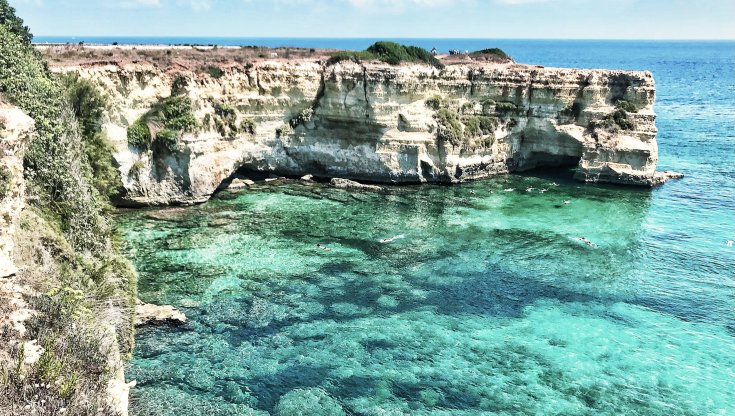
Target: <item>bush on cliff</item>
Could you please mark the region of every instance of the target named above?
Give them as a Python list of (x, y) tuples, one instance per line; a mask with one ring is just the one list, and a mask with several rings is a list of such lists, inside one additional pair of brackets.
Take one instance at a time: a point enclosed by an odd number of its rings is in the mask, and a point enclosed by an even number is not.
[(475, 56), (482, 55), (496, 57), (498, 61), (512, 61), (512, 57), (506, 53), (506, 52), (499, 48), (488, 48), (472, 52), (471, 55)]
[[(5, 0), (0, 0), (0, 94), (8, 101), (25, 111), (35, 122), (35, 132), (26, 150), (24, 161), (27, 204), (16, 232), (15, 258), (20, 270), (12, 281), (50, 295), (37, 297), (30, 302), (37, 313), (33, 321), (28, 323), (27, 339), (36, 339), (40, 345), (48, 347), (42, 360), (32, 365), (23, 364), (24, 352), (8, 333), (0, 334), (0, 349), (16, 358), (14, 363), (4, 361), (5, 354), (0, 354), (0, 414), (59, 414), (61, 407), (67, 408), (67, 414), (115, 414), (106, 404), (106, 388), (114, 370), (107, 367), (109, 355), (118, 351), (125, 355), (131, 352), (136, 291), (135, 274), (128, 262), (120, 256), (113, 230), (105, 213), (108, 205), (95, 187), (95, 168), (89, 159), (97, 152), (106, 152), (104, 146), (86, 142), (83, 131), (98, 131), (88, 96), (78, 101), (81, 126), (75, 115), (74, 103), (64, 85), (48, 71), (46, 64), (30, 43), (32, 36)], [(79, 303), (90, 313), (76, 314), (53, 306), (62, 292), (79, 294)]]
[(10, 190), (11, 185), (12, 175), (10, 171), (7, 167), (0, 165), (0, 201), (2, 201), (8, 194)]
[[(178, 141), (184, 133), (193, 131), (198, 126), (194, 114), (191, 100), (185, 96), (173, 96), (161, 100), (139, 119), (129, 126), (127, 134), (129, 144), (143, 151), (148, 151), (156, 144), (155, 148), (168, 150), (171, 152), (175, 151), (178, 145)], [(159, 130), (154, 135), (152, 126)]]
[(76, 117), (79, 123), (83, 140), (84, 150), (91, 167), (93, 183), (99, 194), (107, 198), (112, 198), (120, 192), (122, 185), (120, 174), (115, 165), (116, 163), (112, 155), (114, 150), (112, 145), (102, 131), (102, 120), (107, 103), (106, 99), (92, 83), (81, 78), (76, 74), (65, 74), (59, 77), (62, 84), (65, 88)]
[(441, 108), (443, 109), (438, 110), (435, 116), (439, 127), (438, 138), (441, 142), (449, 142), (455, 147), (459, 146), (464, 142), (464, 137), (462, 125), (457, 114), (447, 109)]
[(352, 60), (357, 62), (375, 60), (382, 61), (392, 65), (398, 65), (405, 62), (423, 62), (438, 68), (444, 67), (439, 60), (434, 57), (432, 53), (422, 48), (403, 45), (393, 42), (380, 41), (373, 44), (364, 51), (358, 52), (342, 51), (332, 54), (327, 64), (332, 64), (346, 60)]
[(146, 123), (141, 119), (139, 119), (129, 126), (127, 132), (128, 144), (143, 151), (147, 151), (150, 150), (152, 138), (150, 129)]

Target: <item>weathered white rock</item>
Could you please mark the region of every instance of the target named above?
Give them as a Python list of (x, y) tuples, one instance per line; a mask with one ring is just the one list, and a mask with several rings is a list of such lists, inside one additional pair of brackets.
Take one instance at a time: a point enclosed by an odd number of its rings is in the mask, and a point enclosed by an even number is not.
[(336, 188), (345, 189), (361, 190), (376, 191), (381, 191), (382, 187), (375, 185), (369, 185), (346, 179), (340, 178), (332, 178), (329, 184)]
[(228, 187), (228, 189), (240, 189), (249, 187), (255, 185), (255, 182), (249, 179), (241, 179), (237, 178), (232, 180), (232, 181)]
[(187, 319), (185, 315), (173, 306), (167, 305), (158, 306), (158, 305), (147, 304), (140, 302), (137, 307), (136, 312), (137, 315), (135, 325), (137, 327), (149, 325), (182, 325), (186, 323)]
[(4, 103), (0, 96), (0, 253), (0, 279), (17, 273), (17, 269), (13, 262), (14, 238), (15, 232), (21, 211), (25, 205), (24, 196), (25, 184), (23, 174), (23, 157), (25, 146), (29, 142), (34, 126), (34, 121), (19, 109)]
[[(147, 64), (70, 66), (55, 68), (60, 71), (75, 71), (102, 89), (111, 103), (103, 128), (115, 146), (126, 193), (121, 203), (132, 206), (205, 202), (221, 183), (240, 168), (292, 176), (307, 174), (386, 183), (458, 182), (548, 166), (577, 166), (577, 179), (589, 182), (609, 182), (648, 186), (656, 185), (657, 142), (654, 111), (655, 85), (650, 72), (563, 69), (511, 64), (474, 63), (448, 66), (442, 70), (421, 64), (394, 66), (385, 64), (344, 62), (332, 66), (305, 60), (262, 62), (246, 67), (233, 67), (220, 79), (178, 69), (163, 70)], [(168, 155), (142, 152), (127, 145), (127, 127), (162, 98), (169, 96), (175, 77), (184, 75), (200, 129), (184, 136), (178, 150)], [(216, 129), (214, 103), (225, 103), (236, 110), (237, 123), (254, 120), (254, 129), (224, 136)], [(623, 114), (631, 125), (621, 129), (610, 123), (617, 102), (628, 101), (637, 111)], [(448, 138), (452, 130), (439, 123), (438, 107), (458, 121), (460, 140)], [(480, 131), (472, 124), (483, 118), (487, 122)]]

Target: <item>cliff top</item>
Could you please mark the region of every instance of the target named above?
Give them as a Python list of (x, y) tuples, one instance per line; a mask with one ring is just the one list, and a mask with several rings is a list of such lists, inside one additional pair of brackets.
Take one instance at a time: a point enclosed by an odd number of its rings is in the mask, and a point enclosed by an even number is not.
[[(107, 65), (125, 66), (131, 64), (151, 64), (160, 69), (179, 68), (183, 70), (207, 69), (216, 72), (218, 67), (253, 64), (266, 61), (292, 62), (296, 61), (319, 62), (326, 62), (336, 54), (346, 52), (334, 49), (296, 48), (287, 47), (271, 48), (251, 46), (211, 46), (189, 45), (128, 45), (94, 44), (87, 45), (73, 44), (40, 44), (35, 47), (42, 53), (52, 67)], [(452, 65), (474, 63), (513, 63), (509, 57), (505, 58), (486, 53), (474, 53), (466, 54), (441, 54), (436, 57), (444, 65)]]

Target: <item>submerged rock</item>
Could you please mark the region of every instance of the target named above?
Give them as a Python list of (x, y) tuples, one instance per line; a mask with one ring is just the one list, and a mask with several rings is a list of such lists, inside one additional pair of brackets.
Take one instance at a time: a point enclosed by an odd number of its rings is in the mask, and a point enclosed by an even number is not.
[(684, 177), (684, 174), (678, 172), (670, 171), (662, 171), (655, 173), (653, 181), (653, 185), (660, 185), (665, 183), (670, 180), (681, 179)]
[(187, 320), (186, 316), (177, 309), (170, 305), (163, 305), (161, 306), (139, 302), (136, 311), (137, 315), (135, 325), (137, 327), (152, 325), (171, 325), (176, 326), (185, 324)]
[(241, 189), (249, 187), (255, 185), (255, 182), (250, 179), (241, 179), (237, 178), (233, 180), (232, 181), (228, 187), (228, 189)]
[(364, 184), (354, 181), (346, 179), (340, 178), (334, 178), (330, 181), (330, 185), (336, 188), (345, 189), (363, 190), (374, 191), (380, 191), (384, 188), (376, 185), (368, 185)]

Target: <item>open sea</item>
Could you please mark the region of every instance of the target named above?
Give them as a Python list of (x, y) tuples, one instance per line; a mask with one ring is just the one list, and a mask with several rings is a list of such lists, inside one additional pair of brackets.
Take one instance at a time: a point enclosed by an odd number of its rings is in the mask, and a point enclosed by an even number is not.
[[(138, 382), (132, 393), (132, 413), (140, 415), (660, 415), (735, 415), (735, 248), (726, 244), (735, 238), (735, 42), (716, 42), (398, 39), (404, 43), (443, 50), (501, 47), (520, 62), (563, 67), (651, 70), (657, 80), (660, 168), (683, 172), (687, 177), (652, 190), (575, 183), (565, 171), (506, 176), (455, 186), (395, 186), (383, 194), (349, 191), (292, 182), (223, 193), (207, 204), (162, 214), (154, 210), (123, 211), (117, 216), (128, 254), (140, 271), (140, 297), (146, 302), (176, 305), (191, 319), (182, 327), (141, 329), (127, 378)], [(374, 39), (205, 39), (85, 38), (85, 42), (225, 44), (363, 49)], [(593, 241), (593, 248), (577, 240), (581, 236)], [(40, 37), (37, 41), (67, 41)]]

